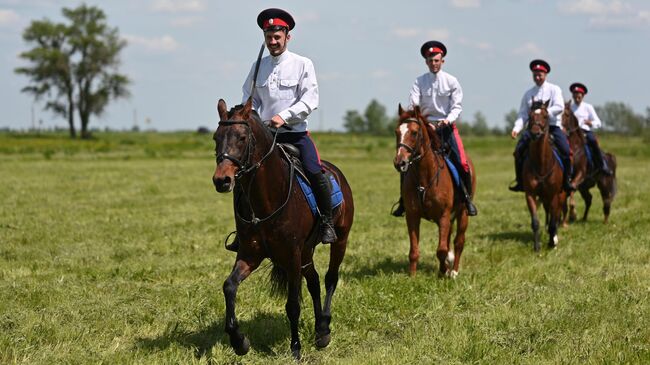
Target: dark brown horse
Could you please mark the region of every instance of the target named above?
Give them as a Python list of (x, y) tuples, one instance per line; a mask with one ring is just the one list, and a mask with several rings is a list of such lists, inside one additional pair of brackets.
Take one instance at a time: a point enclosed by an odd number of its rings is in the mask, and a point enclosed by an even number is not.
[[(595, 185), (597, 185), (603, 201), (604, 223), (608, 222), (612, 202), (615, 196), (617, 187), (616, 180), (616, 159), (614, 155), (610, 153), (605, 153), (604, 157), (613, 174), (609, 175), (604, 174), (598, 169), (588, 163), (588, 159), (586, 153), (586, 139), (577, 119), (571, 109), (571, 102), (570, 100), (565, 103), (565, 107), (562, 116), (562, 120), (563, 126), (568, 135), (570, 146), (573, 153), (573, 181), (585, 202), (585, 210), (582, 220), (586, 221), (592, 201), (592, 196), (589, 190)], [(575, 206), (574, 193), (572, 192), (568, 198), (569, 213), (564, 216), (564, 225), (566, 226), (569, 221), (574, 222), (577, 218)]]
[(528, 129), (531, 136), (531, 141), (528, 148), (527, 157), (523, 167), (523, 183), (527, 204), (531, 217), (531, 225), (534, 235), (534, 249), (537, 253), (540, 249), (540, 228), (537, 216), (538, 200), (542, 201), (546, 214), (545, 222), (548, 228), (549, 238), (548, 244), (549, 248), (555, 248), (558, 243), (557, 229), (561, 219), (566, 200), (566, 194), (563, 188), (563, 171), (561, 166), (554, 155), (549, 130), (549, 117), (547, 109), (549, 102), (533, 101), (529, 115)]
[(287, 291), (286, 311), (290, 322), (291, 336), (290, 348), (294, 357), (299, 358), (301, 346), (298, 331), (300, 311), (300, 294), (303, 275), (313, 302), (315, 321), (316, 346), (320, 348), (327, 346), (330, 340), (331, 302), (338, 280), (339, 267), (344, 257), (348, 236), (353, 220), (354, 209), (351, 189), (341, 171), (330, 163), (323, 161), (324, 168), (330, 171), (340, 185), (344, 200), (334, 213), (333, 220), (338, 240), (330, 245), (330, 259), (325, 281), (326, 294), (323, 308), (321, 304), (319, 276), (313, 262), (318, 229), (317, 219), (312, 215), (306, 199), (295, 179), (292, 169), (276, 146), (273, 134), (262, 122), (249, 101), (228, 111), (223, 99), (218, 102), (219, 126), (213, 136), (216, 144), (217, 167), (212, 179), (218, 192), (225, 193), (237, 188), (246, 204), (235, 204), (235, 218), (240, 246), (233, 269), (223, 286), (226, 304), (226, 318), (225, 331), (229, 334), (231, 344), (237, 354), (244, 355), (249, 351), (249, 339), (240, 331), (235, 312), (235, 300), (239, 284), (251, 274), (265, 258), (269, 258), (273, 266), (271, 276), (273, 287)]
[[(394, 166), (400, 172), (405, 174), (401, 192), (406, 210), (406, 220), (410, 241), (409, 264), (409, 275), (415, 276), (419, 255), (419, 236), (420, 222), (422, 218), (436, 222), (439, 229), (437, 256), (439, 263), (439, 275), (454, 278), (458, 275), (460, 261), (465, 241), (465, 234), (469, 221), (466, 207), (459, 194), (455, 194), (452, 175), (443, 158), (442, 144), (436, 132), (430, 133), (427, 127), (426, 116), (421, 115), (418, 105), (414, 110), (403, 110), (400, 104), (398, 110), (399, 120), (395, 130), (396, 138), (396, 155), (394, 159)], [(457, 226), (453, 252), (449, 248), (454, 220)], [(475, 174), (472, 174), (472, 192), (474, 192), (476, 183)], [(471, 171), (474, 165), (468, 157)]]

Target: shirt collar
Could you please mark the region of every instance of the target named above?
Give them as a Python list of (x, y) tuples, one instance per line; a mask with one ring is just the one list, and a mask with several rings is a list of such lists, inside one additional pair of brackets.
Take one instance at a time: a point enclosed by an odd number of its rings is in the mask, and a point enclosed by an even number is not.
[(285, 60), (289, 57), (289, 51), (287, 50), (286, 49), (283, 53), (278, 56), (271, 56), (272, 63), (277, 65), (278, 64)]

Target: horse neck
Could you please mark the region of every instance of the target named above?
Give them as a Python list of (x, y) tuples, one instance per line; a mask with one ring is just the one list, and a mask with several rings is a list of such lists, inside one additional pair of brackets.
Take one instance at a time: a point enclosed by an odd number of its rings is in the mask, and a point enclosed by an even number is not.
[[(417, 172), (420, 185), (426, 186), (430, 181), (438, 172), (438, 171), (444, 162), (442, 155), (434, 152), (434, 151), (431, 147), (431, 143), (434, 137), (430, 140), (429, 138), (423, 137), (421, 147), (420, 153), (422, 157), (417, 163)], [(437, 150), (440, 146), (436, 143)]]
[(552, 145), (548, 128), (540, 139), (530, 141), (530, 156), (533, 163), (540, 168), (545, 169), (554, 163), (553, 161), (554, 155), (553, 157)]
[(250, 201), (257, 215), (261, 216), (269, 214), (281, 204), (286, 196), (284, 187), (289, 176), (281, 157), (278, 149), (276, 147), (265, 160), (265, 155), (272, 149), (274, 140), (272, 135), (265, 128), (261, 123), (251, 122), (251, 128), (255, 141), (254, 150), (252, 154), (251, 163), (255, 164), (261, 162), (259, 168), (255, 171), (242, 178), (242, 187), (249, 196)]

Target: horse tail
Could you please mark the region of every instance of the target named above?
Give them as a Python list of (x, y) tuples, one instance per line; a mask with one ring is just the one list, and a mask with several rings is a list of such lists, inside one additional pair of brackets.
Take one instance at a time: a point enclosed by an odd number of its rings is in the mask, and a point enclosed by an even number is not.
[(286, 270), (275, 264), (273, 264), (272, 269), (269, 275), (269, 280), (270, 284), (269, 286), (271, 295), (275, 297), (282, 298), (286, 298), (288, 294), (288, 276)]

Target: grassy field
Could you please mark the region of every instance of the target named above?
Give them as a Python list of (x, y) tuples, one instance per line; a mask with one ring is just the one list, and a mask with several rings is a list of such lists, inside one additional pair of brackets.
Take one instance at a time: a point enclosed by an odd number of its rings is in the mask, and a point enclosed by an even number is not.
[[(234, 262), (234, 254), (224, 251), (222, 238), (234, 228), (230, 195), (216, 194), (211, 181), (214, 165), (212, 136), (191, 134), (101, 133), (93, 141), (70, 141), (63, 135), (0, 135), (0, 363), (35, 364), (79, 363), (202, 364), (208, 363), (283, 364), (290, 362), (289, 331), (283, 301), (267, 295), (269, 265), (265, 265), (240, 286), (237, 311), (242, 329), (251, 338), (251, 352), (243, 358), (233, 354), (224, 331), (224, 301), (221, 287)], [(596, 190), (590, 220), (559, 231), (559, 249), (535, 255), (523, 194), (510, 193), (506, 188), (513, 176), (512, 150), (515, 143), (506, 137), (465, 138), (466, 147), (478, 170), (477, 217), (471, 219), (458, 280), (437, 279), (435, 257), (437, 230), (432, 223), (423, 222), (420, 266), (416, 278), (407, 277), (408, 245), (405, 222), (388, 214), (397, 197), (398, 175), (393, 168), (394, 139), (318, 133), (314, 135), (322, 156), (338, 165), (347, 176), (355, 195), (356, 217), (333, 306), (332, 344), (319, 352), (313, 344), (313, 313), (306, 289), (300, 325), (304, 364), (389, 364), (470, 363), (503, 364), (650, 363), (650, 203), (650, 144), (638, 138), (604, 137), (601, 143), (618, 157), (618, 191), (608, 226), (602, 224), (602, 204)], [(321, 246), (317, 253), (317, 267), (323, 279), (328, 254)], [(579, 199), (579, 215), (584, 206)]]

